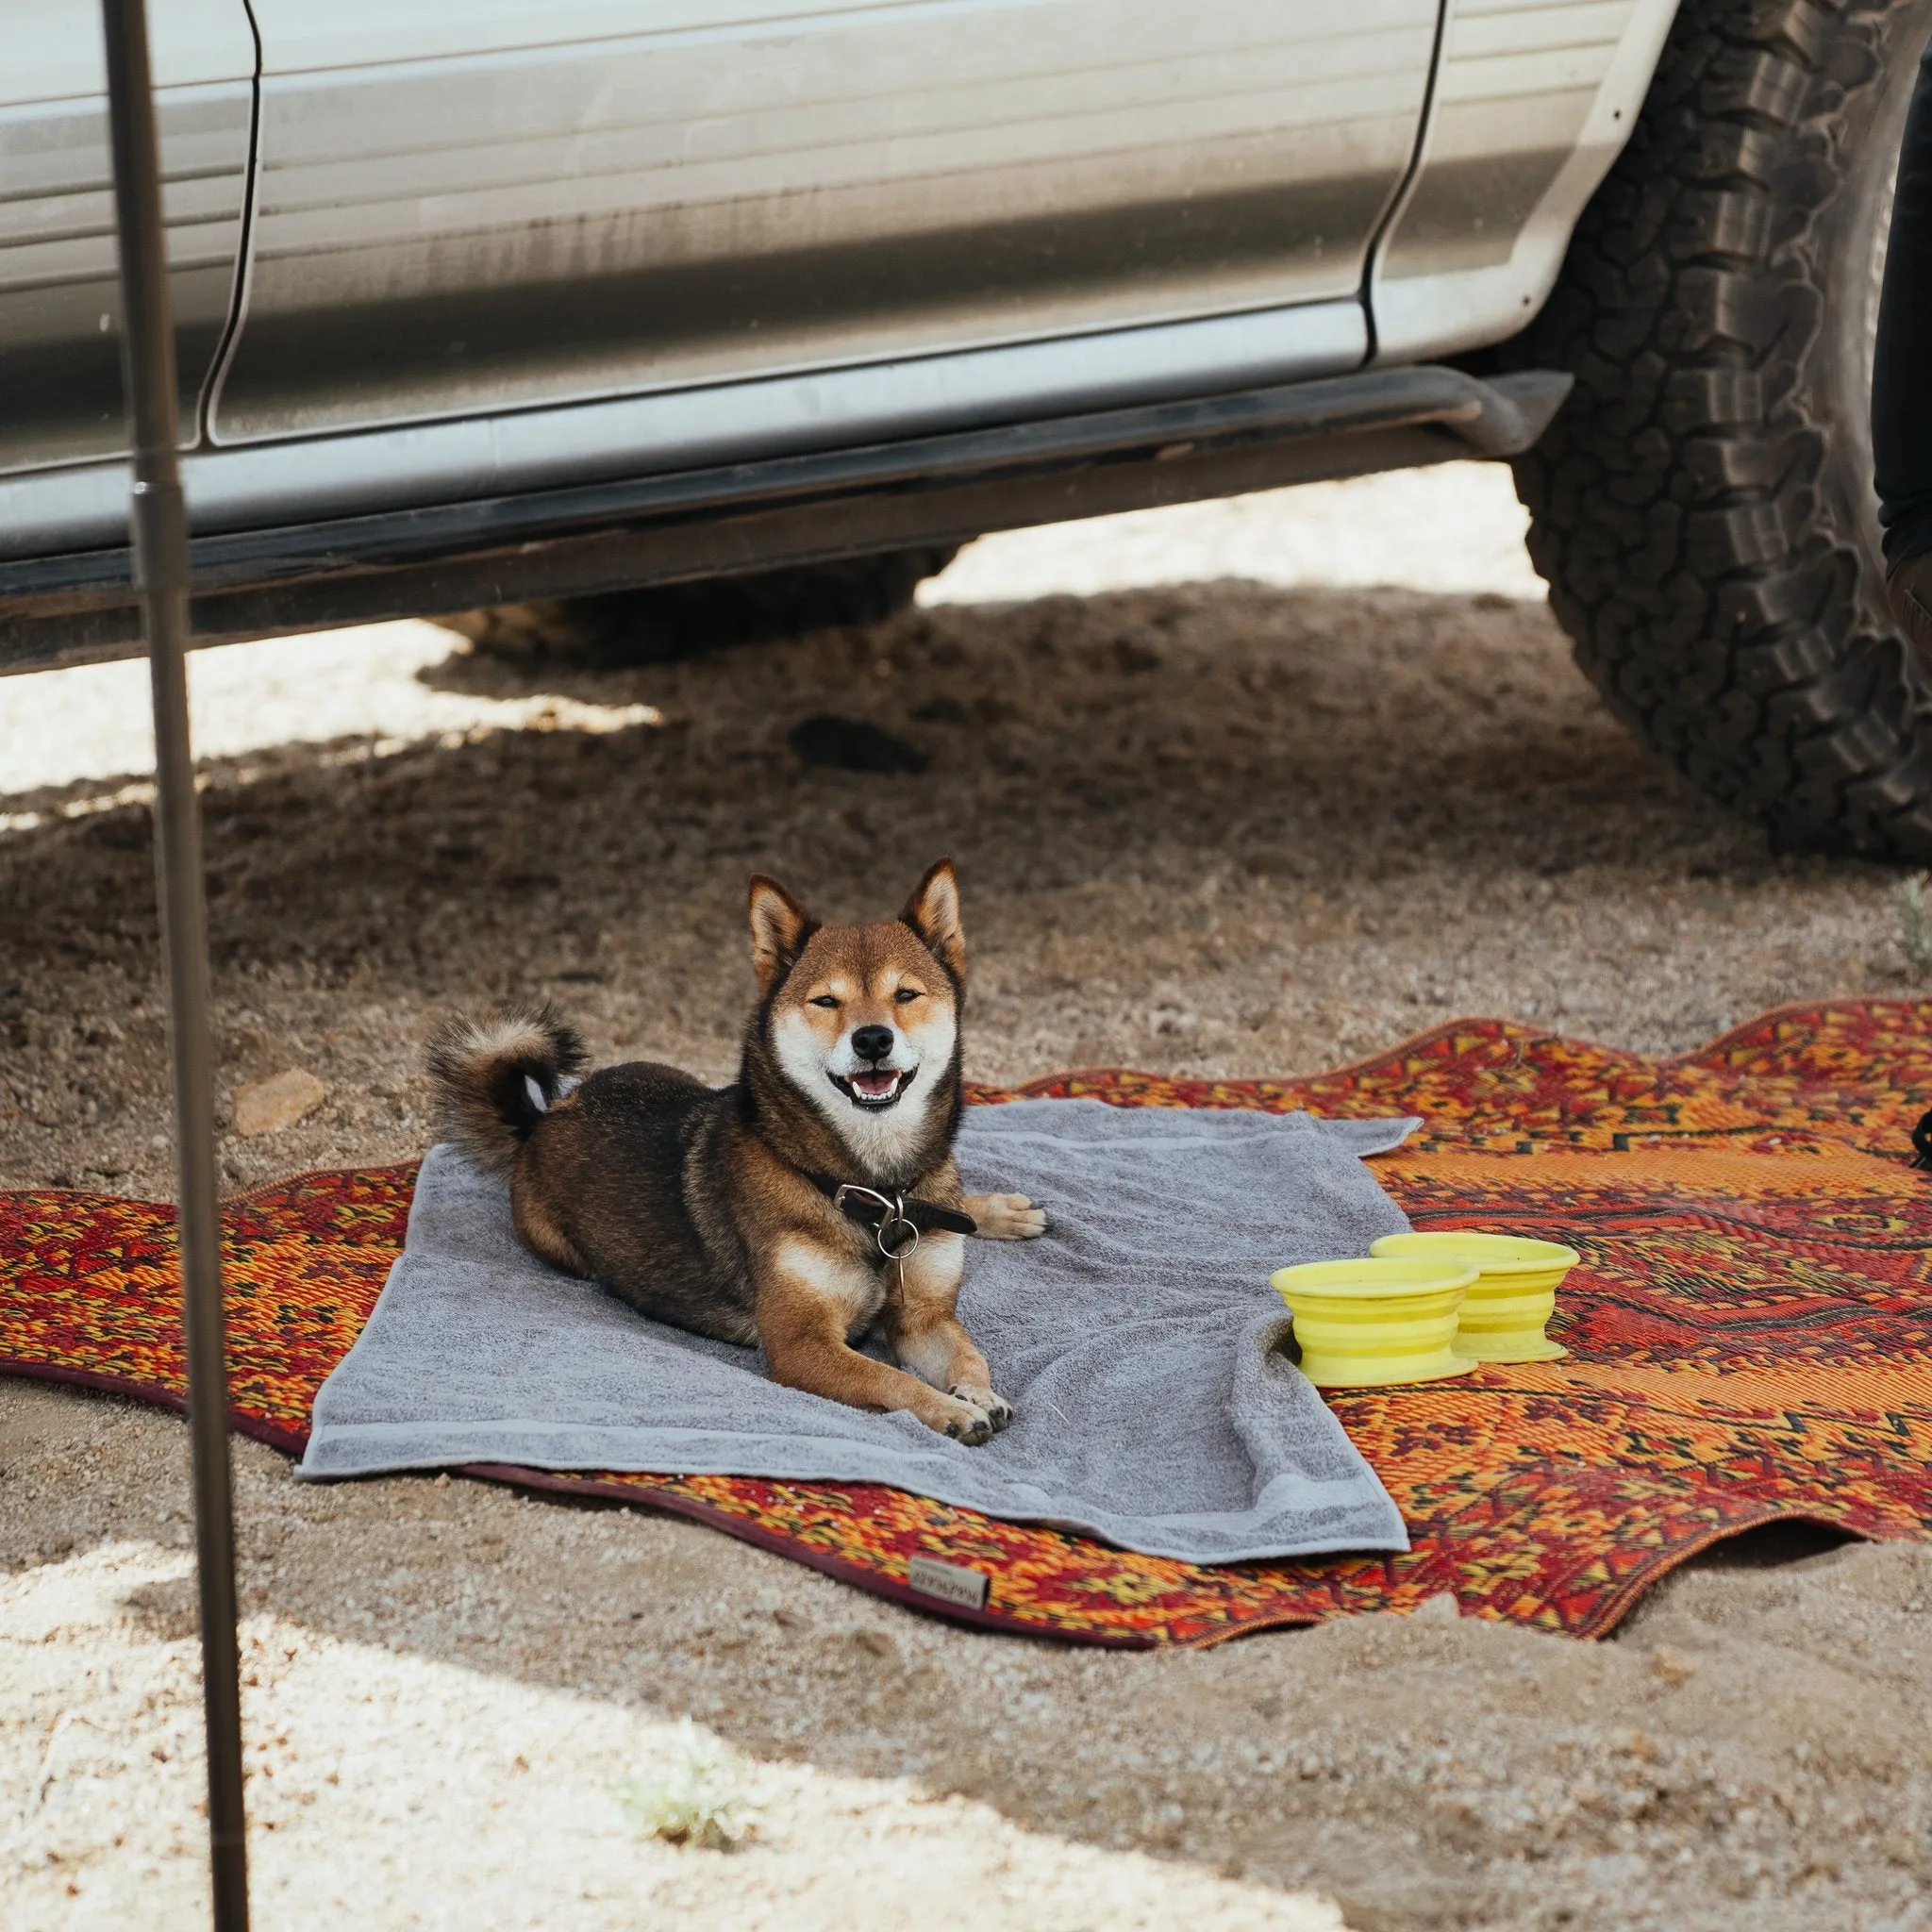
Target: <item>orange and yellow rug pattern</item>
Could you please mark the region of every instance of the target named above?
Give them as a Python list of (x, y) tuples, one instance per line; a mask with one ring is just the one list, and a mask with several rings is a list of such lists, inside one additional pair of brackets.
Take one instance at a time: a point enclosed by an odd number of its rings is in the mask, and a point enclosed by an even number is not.
[[(1371, 1610), (1405, 1610), (1446, 1590), (1468, 1613), (1579, 1636), (1602, 1635), (1668, 1569), (1714, 1541), (1774, 1518), (1807, 1517), (1873, 1539), (1932, 1537), (1932, 1177), (1908, 1165), (1910, 1127), (1932, 1104), (1932, 1001), (1850, 1001), (1778, 1010), (1675, 1060), (1645, 1060), (1501, 1021), (1455, 1022), (1348, 1069), (1303, 1080), (1201, 1082), (1112, 1071), (1053, 1076), (1023, 1091), (1130, 1105), (1313, 1109), (1334, 1115), (1421, 1114), (1424, 1131), (1375, 1171), (1419, 1226), (1474, 1225), (1564, 1240), (1582, 1253), (1552, 1330), (1572, 1351), (1567, 1361), (1500, 1367), (1421, 1388), (1336, 1394), (1334, 1408), (1390, 1489), (1412, 1532), (1410, 1554), (1204, 1567), (1117, 1551), (1083, 1537), (1002, 1522), (873, 1486), (497, 1469), (474, 1474), (681, 1512), (880, 1593), (998, 1627), (1108, 1645), (1206, 1644), (1250, 1630)], [(234, 1426), (291, 1453), (303, 1446), (313, 1391), (359, 1332), (402, 1241), (414, 1169), (303, 1174), (227, 1204), (225, 1254)], [(184, 1382), (170, 1208), (108, 1197), (47, 1191), (0, 1196), (0, 1372), (73, 1381), (180, 1407)], [(956, 1611), (908, 1591), (908, 1564), (920, 1554), (989, 1573), (986, 1610)]]

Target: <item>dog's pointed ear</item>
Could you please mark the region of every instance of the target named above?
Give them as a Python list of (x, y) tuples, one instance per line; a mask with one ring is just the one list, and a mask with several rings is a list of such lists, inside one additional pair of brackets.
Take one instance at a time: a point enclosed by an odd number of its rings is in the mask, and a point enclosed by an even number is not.
[(965, 978), (966, 956), (958, 888), (952, 859), (942, 858), (930, 867), (911, 894), (900, 916), (954, 977), (962, 984)]
[(756, 875), (750, 880), (748, 905), (752, 955), (761, 997), (772, 990), (790, 969), (820, 924), (808, 908), (777, 882), (764, 875)]

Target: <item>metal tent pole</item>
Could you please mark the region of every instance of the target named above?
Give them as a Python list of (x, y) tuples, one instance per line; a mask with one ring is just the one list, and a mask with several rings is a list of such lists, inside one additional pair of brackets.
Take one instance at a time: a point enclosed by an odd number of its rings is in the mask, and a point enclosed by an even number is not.
[(177, 460), (176, 364), (165, 253), (158, 142), (144, 0), (102, 0), (125, 320), (123, 361), (134, 441), (133, 542), (149, 654), (157, 758), (156, 855), (170, 1024), (177, 1167), (179, 1251), (183, 1288), (200, 1599), (213, 1911), (215, 1932), (245, 1932), (248, 1920), (235, 1569), (215, 1151), (205, 882), (186, 684), (190, 566), (187, 521)]

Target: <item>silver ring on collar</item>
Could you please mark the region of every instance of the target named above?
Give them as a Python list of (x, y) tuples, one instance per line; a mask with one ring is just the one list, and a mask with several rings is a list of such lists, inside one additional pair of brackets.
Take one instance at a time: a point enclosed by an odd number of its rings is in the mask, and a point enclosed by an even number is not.
[(915, 1252), (922, 1239), (920, 1229), (906, 1214), (903, 1195), (891, 1195), (856, 1184), (841, 1185), (834, 1196), (834, 1205), (841, 1210), (847, 1197), (856, 1197), (872, 1203), (881, 1210), (881, 1220), (874, 1230), (875, 1243), (882, 1257), (890, 1261), (902, 1263)]

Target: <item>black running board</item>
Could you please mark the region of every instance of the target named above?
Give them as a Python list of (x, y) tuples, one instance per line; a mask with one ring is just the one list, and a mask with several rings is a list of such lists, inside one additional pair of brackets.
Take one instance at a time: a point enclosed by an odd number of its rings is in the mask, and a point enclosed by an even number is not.
[[(1532, 445), (1562, 403), (1573, 377), (1536, 370), (1483, 380), (1444, 366), (1393, 370), (761, 461), (199, 539), (192, 543), (196, 644), (519, 603), (969, 540), (983, 533), (1462, 458), (1512, 457)], [(0, 565), (0, 673), (131, 654), (141, 647), (128, 550), (116, 547)]]

